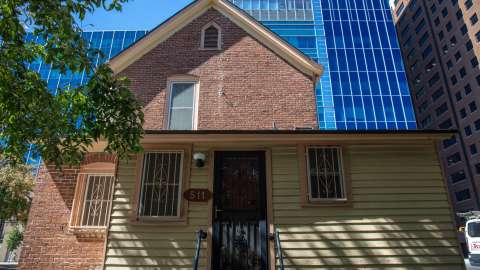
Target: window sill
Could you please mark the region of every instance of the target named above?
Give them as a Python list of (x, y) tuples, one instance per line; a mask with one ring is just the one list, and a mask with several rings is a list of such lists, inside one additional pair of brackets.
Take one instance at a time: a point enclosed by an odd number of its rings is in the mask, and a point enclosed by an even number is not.
[(184, 226), (188, 225), (187, 218), (183, 217), (177, 218), (156, 218), (142, 217), (138, 217), (131, 220), (130, 224), (134, 225), (145, 226), (180, 226), (184, 225)]
[(200, 47), (199, 50), (202, 51), (220, 51), (223, 49), (219, 48), (204, 48)]
[(306, 208), (325, 207), (343, 207), (341, 206), (347, 207), (352, 205), (352, 204), (351, 200), (326, 200), (324, 201), (311, 201), (303, 202), (301, 205), (301, 207)]
[(69, 231), (70, 232), (76, 236), (81, 239), (100, 240), (104, 239), (107, 233), (107, 229), (106, 227), (98, 228), (91, 228), (75, 227), (71, 227), (70, 226)]

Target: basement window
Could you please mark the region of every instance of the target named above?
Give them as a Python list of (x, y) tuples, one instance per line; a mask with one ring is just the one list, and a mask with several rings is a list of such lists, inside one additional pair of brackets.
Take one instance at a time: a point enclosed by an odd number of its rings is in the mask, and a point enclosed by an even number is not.
[(213, 23), (210, 23), (205, 26), (204, 26), (202, 30), (201, 41), (201, 49), (208, 50), (220, 50), (221, 48), (221, 29), (217, 24)]

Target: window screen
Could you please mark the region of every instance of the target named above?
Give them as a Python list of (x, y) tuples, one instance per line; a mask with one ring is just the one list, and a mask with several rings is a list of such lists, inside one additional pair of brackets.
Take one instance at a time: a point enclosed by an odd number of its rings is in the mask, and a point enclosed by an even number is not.
[(139, 206), (139, 215), (151, 217), (178, 217), (180, 214), (180, 198), (183, 157), (183, 152), (153, 152), (144, 154), (144, 162), (142, 179), (141, 194)]
[(185, 82), (180, 83), (173, 83), (171, 87), (170, 107), (169, 118), (169, 130), (192, 130), (194, 125), (193, 124), (195, 87), (195, 83)]
[(344, 184), (341, 155), (341, 149), (337, 147), (308, 147), (308, 154), (309, 184), (309, 191), (310, 199), (314, 200), (329, 199), (345, 199), (346, 197), (344, 189)]

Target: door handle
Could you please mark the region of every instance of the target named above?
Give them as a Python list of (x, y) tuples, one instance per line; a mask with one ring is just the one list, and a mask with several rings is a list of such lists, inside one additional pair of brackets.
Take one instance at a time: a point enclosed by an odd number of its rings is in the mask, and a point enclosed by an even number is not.
[(221, 209), (218, 209), (218, 207), (215, 207), (215, 219), (219, 218), (218, 217), (218, 213), (223, 212), (225, 211)]

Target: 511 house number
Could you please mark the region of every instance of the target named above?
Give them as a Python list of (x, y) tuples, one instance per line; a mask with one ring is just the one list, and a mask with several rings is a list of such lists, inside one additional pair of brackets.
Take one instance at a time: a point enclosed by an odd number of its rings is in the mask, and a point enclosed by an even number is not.
[(190, 189), (186, 191), (183, 193), (185, 199), (191, 202), (207, 202), (211, 199), (212, 195), (210, 191), (207, 189)]

